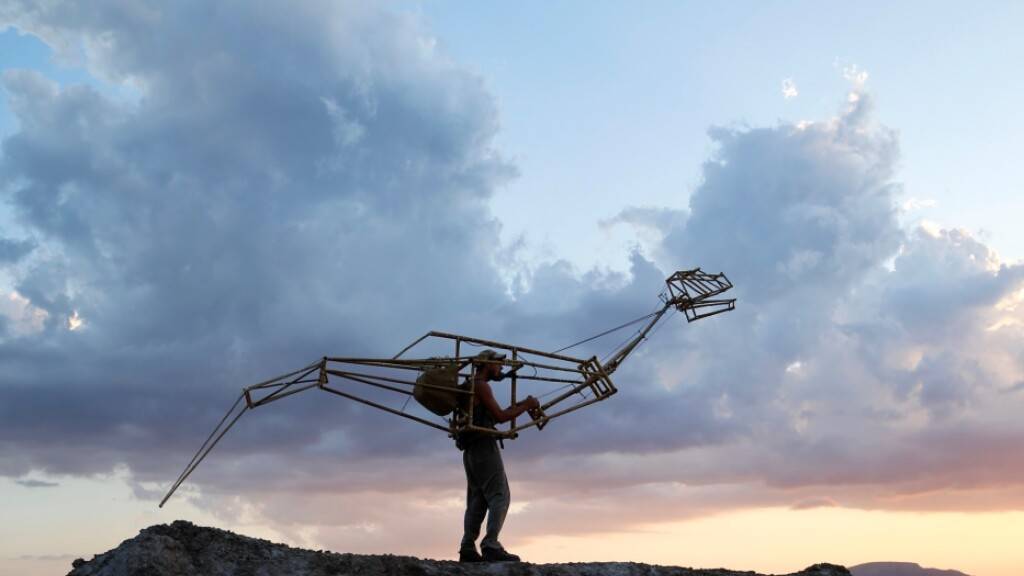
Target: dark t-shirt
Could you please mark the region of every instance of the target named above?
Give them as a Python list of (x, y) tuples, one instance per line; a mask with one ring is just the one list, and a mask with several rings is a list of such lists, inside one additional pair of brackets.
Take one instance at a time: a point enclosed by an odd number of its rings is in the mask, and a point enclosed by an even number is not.
[[(471, 430), (465, 430), (455, 435), (456, 445), (460, 450), (464, 450), (481, 442), (489, 441), (491, 443), (497, 443), (496, 436)], [(478, 402), (473, 405), (472, 425), (477, 427), (495, 429), (496, 421), (490, 411), (483, 403)], [(474, 384), (469, 377), (464, 385), (468, 388)], [(475, 394), (472, 398), (476, 398)], [(468, 411), (468, 407), (464, 411)]]

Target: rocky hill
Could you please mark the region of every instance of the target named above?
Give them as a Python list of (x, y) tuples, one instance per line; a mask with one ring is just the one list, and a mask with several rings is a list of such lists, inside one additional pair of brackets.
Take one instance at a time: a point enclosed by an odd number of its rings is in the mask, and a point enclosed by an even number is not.
[[(331, 576), (357, 574), (368, 576), (387, 575), (546, 576), (760, 576), (752, 572), (740, 572), (722, 569), (693, 569), (620, 562), (550, 564), (511, 563), (471, 564), (388, 555), (356, 555), (298, 549), (217, 529), (197, 526), (185, 521), (177, 521), (169, 525), (156, 525), (145, 529), (116, 548), (87, 561), (76, 559), (69, 576), (193, 576), (207, 575), (228, 576)], [(844, 567), (826, 564), (817, 564), (790, 576), (851, 576)]]
[(849, 568), (854, 576), (969, 576), (962, 572), (954, 570), (943, 570), (932, 568), (923, 568), (919, 564), (906, 562), (873, 562), (862, 564)]

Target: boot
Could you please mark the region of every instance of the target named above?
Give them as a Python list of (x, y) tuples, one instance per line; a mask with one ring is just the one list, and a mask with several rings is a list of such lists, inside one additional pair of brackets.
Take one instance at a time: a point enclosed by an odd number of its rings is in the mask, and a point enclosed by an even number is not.
[(508, 552), (502, 548), (492, 548), (488, 547), (486, 548), (482, 548), (482, 557), (484, 561), (491, 562), (520, 562), (520, 557), (514, 554)]
[(479, 563), (485, 561), (483, 557), (474, 549), (460, 550), (459, 555), (459, 563)]

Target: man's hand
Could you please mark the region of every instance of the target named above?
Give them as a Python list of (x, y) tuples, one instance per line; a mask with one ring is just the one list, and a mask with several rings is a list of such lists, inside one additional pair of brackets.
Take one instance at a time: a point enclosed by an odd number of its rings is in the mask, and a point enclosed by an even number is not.
[(539, 401), (531, 395), (525, 399), (516, 403), (514, 407), (517, 415), (525, 412), (529, 412), (532, 418), (534, 413), (539, 407)]
[(540, 408), (540, 404), (538, 400), (532, 396), (528, 396), (526, 400), (523, 403), (526, 408), (528, 413), (532, 420), (540, 420), (545, 417)]

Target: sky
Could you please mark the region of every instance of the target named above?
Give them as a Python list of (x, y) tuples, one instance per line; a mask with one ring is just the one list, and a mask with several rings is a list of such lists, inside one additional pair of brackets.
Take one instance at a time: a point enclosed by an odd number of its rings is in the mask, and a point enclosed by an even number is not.
[[(0, 1), (0, 479), (0, 574), (50, 574), (116, 545), (148, 525), (182, 518), (316, 549), (455, 557), (465, 488), (459, 453), (443, 435), (314, 391), (255, 411), (240, 423), (163, 509), (155, 504), (242, 387), (329, 355), (388, 356), (431, 328), (552, 350), (649, 311), (672, 271), (695, 267), (728, 273), (738, 309), (691, 325), (674, 315), (615, 375), (619, 395), (506, 444), (513, 504), (502, 539), (509, 549), (537, 562), (620, 560), (788, 573), (817, 562), (908, 561), (985, 576), (1010, 576), (1023, 565), (1024, 463), (1024, 232), (1016, 222), (1024, 197), (1021, 98), (1021, 4), (874, 3), (840, 6), (811, 3), (617, 3), (253, 2), (38, 2)], [(601, 355), (617, 343), (599, 339), (578, 352)]]

